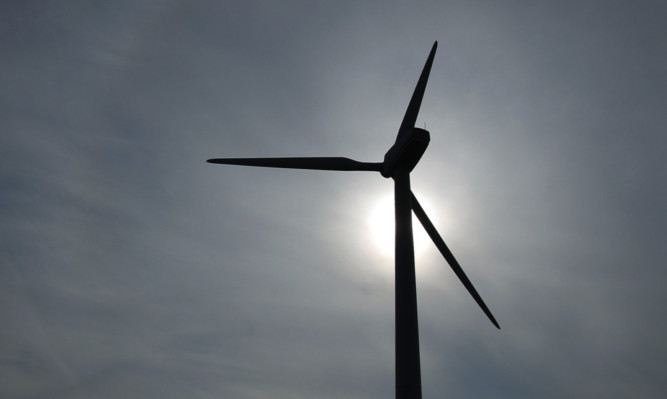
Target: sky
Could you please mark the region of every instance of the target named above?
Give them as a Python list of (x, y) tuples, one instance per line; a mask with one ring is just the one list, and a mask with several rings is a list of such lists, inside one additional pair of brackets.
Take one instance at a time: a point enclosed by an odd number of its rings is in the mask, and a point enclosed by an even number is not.
[(392, 144), (431, 44), (440, 43), (417, 124), (430, 130), (431, 144), (411, 176), (413, 190), (503, 329), (493, 328), (432, 244), (416, 256), (423, 398), (664, 398), (667, 394), (666, 302), (667, 166), (665, 161), (667, 105), (667, 6), (661, 1), (417, 1), (413, 2), (199, 1), (118, 1), (1, 2), (0, 7), (0, 322), (0, 396), (4, 398), (386, 398), (394, 396), (394, 303), (393, 258), (376, 244), (370, 222), (379, 201), (392, 193), (392, 182), (376, 173), (278, 170), (205, 164), (213, 157), (341, 156), (378, 163)]

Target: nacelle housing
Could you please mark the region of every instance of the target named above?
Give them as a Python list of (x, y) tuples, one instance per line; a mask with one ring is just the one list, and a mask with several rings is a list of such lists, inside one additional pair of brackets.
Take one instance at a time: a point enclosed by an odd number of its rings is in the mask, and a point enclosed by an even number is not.
[(409, 133), (398, 137), (394, 144), (385, 155), (381, 173), (385, 178), (393, 177), (394, 173), (397, 168), (407, 169), (408, 172), (412, 171), (421, 158), (427, 147), (430, 141), (430, 135), (428, 131), (420, 128), (414, 127)]

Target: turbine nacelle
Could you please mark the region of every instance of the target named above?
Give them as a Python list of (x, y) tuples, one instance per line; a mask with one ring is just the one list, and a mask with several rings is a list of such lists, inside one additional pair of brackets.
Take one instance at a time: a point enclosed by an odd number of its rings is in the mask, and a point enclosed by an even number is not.
[(408, 134), (400, 134), (393, 146), (387, 152), (384, 157), (381, 173), (385, 178), (393, 177), (397, 167), (411, 172), (419, 161), (426, 149), (430, 141), (430, 135), (428, 131), (414, 126)]

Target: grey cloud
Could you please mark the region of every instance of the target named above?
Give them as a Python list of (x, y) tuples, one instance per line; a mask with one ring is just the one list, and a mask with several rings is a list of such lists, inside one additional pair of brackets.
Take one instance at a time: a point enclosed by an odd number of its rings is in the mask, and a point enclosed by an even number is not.
[(419, 289), (424, 398), (448, 395), (475, 397), (662, 397), (667, 390), (661, 368), (665, 358), (664, 277), (665, 196), (664, 135), (665, 72), (663, 7), (659, 5), (591, 2), (544, 5), (425, 2), (411, 6), (354, 4), (325, 5), (156, 1), (107, 5), (83, 3), (5, 4), (1, 10), (0, 100), (0, 264), (0, 391), (3, 397), (384, 397), (393, 395), (393, 281), (376, 266), (387, 262), (375, 253), (365, 223), (368, 204), (392, 186), (379, 176), (277, 171), (206, 165), (203, 160), (217, 156), (344, 156), (377, 162), (390, 145), (431, 42), (437, 39), (440, 46), (419, 121), (430, 129), (433, 142), (413, 176), (416, 194), (430, 198), (445, 225), (449, 209), (456, 224), (445, 238), (504, 328), (495, 332), (433, 249), (417, 261), (432, 273), (419, 279)]

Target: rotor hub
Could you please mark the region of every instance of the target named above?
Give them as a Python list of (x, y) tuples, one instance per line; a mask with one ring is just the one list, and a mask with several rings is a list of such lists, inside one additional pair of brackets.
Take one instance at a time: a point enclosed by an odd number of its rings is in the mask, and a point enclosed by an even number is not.
[(430, 135), (428, 131), (420, 128), (414, 127), (408, 134), (400, 135), (394, 144), (385, 155), (381, 173), (385, 178), (393, 177), (396, 169), (401, 168), (411, 172), (419, 161), (426, 149), (430, 141)]

